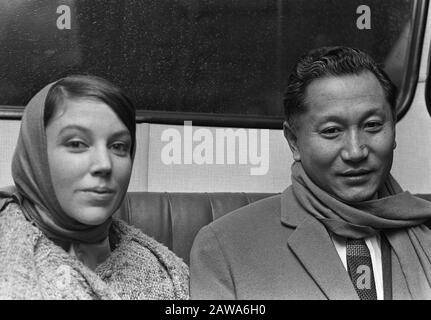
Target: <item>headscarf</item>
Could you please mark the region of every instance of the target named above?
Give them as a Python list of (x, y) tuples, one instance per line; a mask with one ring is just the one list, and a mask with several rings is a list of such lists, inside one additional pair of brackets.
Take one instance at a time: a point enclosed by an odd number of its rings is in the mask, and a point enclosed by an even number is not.
[(26, 107), (22, 118), (20, 131), (12, 162), (12, 175), (15, 185), (15, 189), (3, 190), (0, 194), (0, 208), (2, 199), (13, 197), (19, 203), (26, 218), (34, 224), (49, 238), (60, 243), (99, 243), (107, 238), (112, 220), (110, 217), (101, 224), (94, 226), (81, 223), (67, 215), (61, 207), (55, 195), (55, 191), (53, 186), (48, 162), (47, 141), (44, 121), (45, 103), (49, 91), (56, 82), (46, 86), (33, 97)]
[[(368, 237), (381, 232), (386, 236), (391, 247), (392, 261), (392, 285), (394, 295), (401, 296), (408, 296), (413, 299), (431, 299), (431, 230), (422, 224), (431, 218), (431, 202), (414, 196), (407, 191), (403, 191), (399, 185), (390, 174), (378, 192), (378, 199), (354, 203), (345, 203), (335, 198), (319, 187), (307, 176), (300, 162), (295, 162), (292, 166), (292, 183), (294, 196), (305, 211), (323, 224), (329, 232), (345, 237), (357, 239)], [(401, 293), (396, 290), (402, 290), (407, 283), (408, 293)]]

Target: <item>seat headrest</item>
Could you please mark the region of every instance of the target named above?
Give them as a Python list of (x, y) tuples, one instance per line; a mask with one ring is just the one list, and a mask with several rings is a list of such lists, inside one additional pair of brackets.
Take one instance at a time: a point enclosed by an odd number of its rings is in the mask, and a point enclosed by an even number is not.
[(179, 256), (188, 264), (189, 262), (189, 255), (193, 241), (196, 235), (201, 228), (216, 219), (234, 210), (258, 200), (274, 195), (269, 193), (169, 193), (147, 192), (131, 192), (127, 194), (121, 207), (115, 215), (132, 225), (140, 229), (146, 234), (152, 237), (166, 246)]

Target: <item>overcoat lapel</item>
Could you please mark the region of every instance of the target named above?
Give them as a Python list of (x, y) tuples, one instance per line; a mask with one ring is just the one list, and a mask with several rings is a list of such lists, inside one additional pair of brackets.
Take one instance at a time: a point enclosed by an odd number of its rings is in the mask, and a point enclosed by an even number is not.
[(288, 239), (288, 246), (294, 253), (307, 271), (328, 299), (341, 299), (358, 300), (359, 298), (337, 252), (333, 243), (325, 227), (319, 222), (305, 213), (293, 194), (292, 187), (288, 187), (281, 195), (281, 222), (288, 227), (295, 228), (295, 229)]
[(288, 245), (297, 257), (328, 299), (336, 299), (359, 300), (358, 296), (337, 252), (324, 226), (315, 220), (307, 218), (300, 224), (288, 239)]

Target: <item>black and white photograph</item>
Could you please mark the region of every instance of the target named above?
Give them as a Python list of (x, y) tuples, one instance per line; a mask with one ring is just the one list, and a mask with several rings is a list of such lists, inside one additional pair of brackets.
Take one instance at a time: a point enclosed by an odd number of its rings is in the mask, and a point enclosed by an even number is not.
[(431, 300), (431, 64), (431, 8), (427, 0), (0, 0), (0, 300), (153, 300), (152, 308), (161, 319), (232, 317), (275, 319), (276, 301), (345, 300)]

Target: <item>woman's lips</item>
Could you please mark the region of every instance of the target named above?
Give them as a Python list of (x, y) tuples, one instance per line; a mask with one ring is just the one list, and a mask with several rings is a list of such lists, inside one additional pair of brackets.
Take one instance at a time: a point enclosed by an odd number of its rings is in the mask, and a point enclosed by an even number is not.
[(114, 193), (115, 190), (111, 188), (107, 187), (94, 187), (90, 188), (86, 188), (81, 190), (85, 192), (103, 193)]
[(88, 189), (84, 189), (80, 191), (85, 195), (87, 199), (91, 204), (98, 205), (104, 205), (108, 203), (114, 198), (115, 192), (113, 189), (107, 188), (90, 188)]

